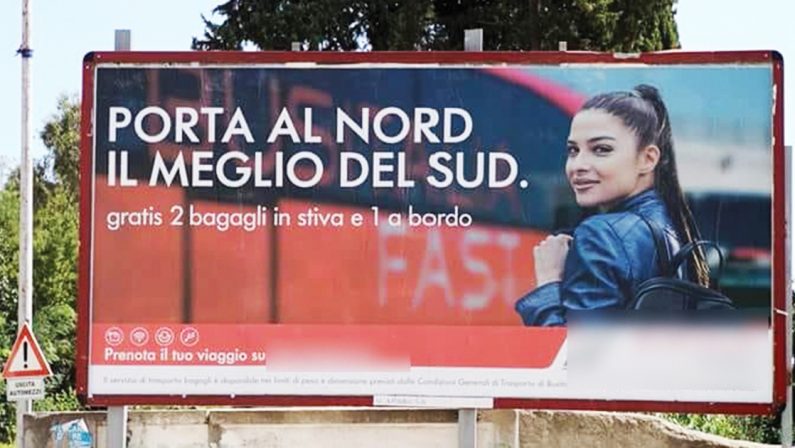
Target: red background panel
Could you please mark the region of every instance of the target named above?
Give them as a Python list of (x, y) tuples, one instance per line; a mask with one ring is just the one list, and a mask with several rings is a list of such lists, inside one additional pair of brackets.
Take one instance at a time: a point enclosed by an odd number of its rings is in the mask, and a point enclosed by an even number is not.
[(353, 213), (361, 213), (365, 220), (362, 227), (302, 227), (296, 226), (295, 217), (309, 209), (313, 204), (297, 201), (280, 202), (280, 210), (293, 216), (293, 226), (278, 228), (278, 308), (280, 323), (348, 323), (520, 325), (521, 321), (513, 309), (515, 299), (533, 288), (532, 248), (546, 235), (541, 232), (483, 225), (455, 228), (409, 227), (390, 226), (387, 221), (388, 209), (380, 210), (378, 227), (373, 225), (372, 210), (326, 204), (318, 205), (321, 213), (340, 213), (348, 219)]
[[(128, 336), (120, 345), (109, 345), (104, 338), (105, 332), (112, 327), (128, 335), (137, 327), (143, 328), (154, 336), (159, 328), (167, 328), (173, 331), (176, 340), (168, 345), (169, 350), (191, 351), (197, 353), (208, 350), (219, 352), (246, 352), (261, 351), (267, 354), (267, 360), (257, 362), (251, 358), (234, 365), (253, 365), (264, 364), (284, 370), (309, 371), (328, 368), (326, 362), (333, 357), (345, 357), (350, 369), (358, 362), (368, 361), (366, 371), (406, 371), (410, 367), (547, 368), (553, 363), (566, 337), (566, 328), (533, 328), (498, 326), (460, 326), (368, 325), (366, 337), (362, 337), (362, 329), (349, 325), (238, 325), (231, 327), (223, 324), (167, 325), (141, 323), (117, 325), (97, 324), (92, 327), (92, 365), (213, 365), (196, 357), (190, 362), (157, 359), (153, 362), (104, 359), (103, 352), (109, 348), (120, 351), (145, 349), (158, 354), (162, 346), (151, 336), (143, 346), (131, 344)], [(179, 336), (185, 328), (195, 329), (199, 336), (196, 345), (186, 347), (180, 343)], [(312, 365), (319, 361), (318, 368)]]
[[(180, 322), (182, 318), (183, 283), (178, 280), (183, 278), (183, 232), (181, 228), (167, 225), (170, 207), (183, 203), (184, 193), (181, 188), (151, 187), (146, 186), (130, 187), (108, 187), (106, 178), (98, 175), (95, 184), (94, 236), (93, 291), (93, 322), (134, 322), (139, 321)], [(121, 231), (110, 231), (105, 223), (109, 212), (140, 212), (151, 207), (162, 212), (163, 225), (127, 227)]]
[[(271, 272), (270, 249), (271, 227), (258, 227), (251, 232), (239, 227), (231, 227), (223, 232), (209, 226), (191, 226), (190, 231), (191, 263), (191, 321), (199, 323), (267, 323), (271, 318)], [(257, 211), (257, 206), (229, 205), (206, 202), (193, 202), (196, 213), (253, 213)]]

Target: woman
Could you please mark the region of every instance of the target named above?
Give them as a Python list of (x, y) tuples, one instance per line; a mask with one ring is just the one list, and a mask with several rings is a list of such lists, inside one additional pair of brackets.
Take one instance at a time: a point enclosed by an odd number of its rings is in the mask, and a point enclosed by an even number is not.
[[(668, 112), (656, 88), (641, 84), (631, 92), (616, 92), (599, 95), (587, 101), (573, 119), (568, 140), (565, 172), (579, 206), (598, 212), (579, 224), (572, 235), (550, 235), (534, 249), (536, 288), (517, 302), (515, 307), (526, 325), (564, 325), (569, 311), (626, 309), (639, 285), (645, 280), (659, 275), (656, 252), (652, 233), (644, 218), (657, 224), (667, 236), (669, 256), (685, 243), (698, 239), (698, 232), (678, 181)], [(708, 272), (702, 251), (694, 251), (688, 265), (688, 275), (702, 285), (708, 285)]]

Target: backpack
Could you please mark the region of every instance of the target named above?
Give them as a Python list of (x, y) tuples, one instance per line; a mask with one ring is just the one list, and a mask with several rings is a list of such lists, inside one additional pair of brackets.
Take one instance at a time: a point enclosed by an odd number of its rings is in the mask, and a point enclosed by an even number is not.
[(724, 263), (723, 255), (718, 245), (711, 241), (699, 240), (691, 242), (682, 247), (673, 257), (669, 258), (666, 241), (663, 230), (655, 223), (640, 214), (636, 214), (644, 221), (651, 231), (658, 256), (658, 264), (660, 276), (651, 278), (640, 284), (628, 306), (632, 310), (688, 311), (699, 310), (735, 310), (732, 300), (720, 292), (684, 279), (678, 278), (677, 273), (682, 264), (696, 248), (701, 246), (714, 248), (718, 255), (719, 263), (717, 279), (719, 279), (723, 269)]

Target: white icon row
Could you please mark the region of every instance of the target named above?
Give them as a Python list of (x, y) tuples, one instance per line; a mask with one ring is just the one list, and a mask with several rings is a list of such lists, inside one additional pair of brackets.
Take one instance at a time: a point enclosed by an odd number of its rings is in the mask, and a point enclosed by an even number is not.
[[(175, 340), (175, 333), (170, 327), (160, 327), (155, 331), (154, 338), (155, 343), (163, 348), (172, 345)], [(141, 347), (147, 344), (150, 338), (149, 332), (146, 328), (140, 327), (136, 327), (130, 331), (129, 336), (130, 343), (136, 346)], [(181, 330), (179, 336), (180, 343), (184, 346), (189, 347), (196, 345), (199, 340), (199, 331), (192, 327), (186, 327)], [(111, 346), (117, 346), (124, 342), (125, 336), (124, 331), (118, 327), (113, 326), (107, 329), (104, 336), (106, 343)]]

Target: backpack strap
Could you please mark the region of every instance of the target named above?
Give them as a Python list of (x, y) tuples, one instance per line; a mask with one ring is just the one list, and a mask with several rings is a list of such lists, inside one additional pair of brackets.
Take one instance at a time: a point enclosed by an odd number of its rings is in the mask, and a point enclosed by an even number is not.
[(718, 265), (717, 274), (713, 277), (717, 288), (724, 269), (725, 260), (721, 248), (715, 242), (704, 240), (699, 240), (687, 243), (670, 259), (667, 249), (666, 241), (663, 230), (653, 221), (638, 213), (632, 212), (647, 224), (651, 231), (658, 256), (658, 266), (662, 276), (673, 278), (680, 267), (696, 248), (701, 247), (710, 247), (714, 249), (718, 256)]
[(696, 248), (700, 247), (709, 248), (713, 248), (718, 257), (718, 265), (717, 274), (712, 277), (715, 283), (715, 287), (719, 289), (719, 282), (723, 272), (725, 262), (722, 250), (719, 245), (712, 241), (704, 240), (698, 240), (686, 244), (674, 257), (671, 262), (673, 269), (677, 269)]
[[(650, 229), (656, 250), (659, 270), (662, 276), (667, 277), (673, 277), (678, 265), (672, 266), (668, 251), (668, 247), (666, 241), (663, 230), (654, 222), (642, 215), (636, 212), (631, 212), (640, 218)], [(678, 263), (682, 263), (680, 259)]]

